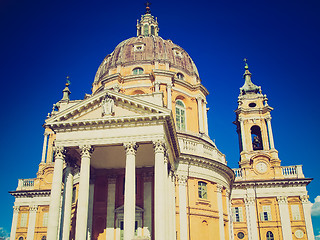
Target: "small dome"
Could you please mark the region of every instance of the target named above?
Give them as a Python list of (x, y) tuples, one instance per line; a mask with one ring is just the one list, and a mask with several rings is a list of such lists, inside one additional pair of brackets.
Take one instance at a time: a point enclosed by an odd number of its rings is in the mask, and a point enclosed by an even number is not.
[(199, 76), (198, 71), (193, 61), (186, 51), (179, 46), (175, 44), (170, 40), (165, 40), (158, 36), (143, 36), (139, 36), (130, 38), (121, 42), (111, 54), (107, 55), (99, 67), (94, 80), (95, 84), (109, 74), (109, 70), (117, 68), (117, 66), (124, 66), (148, 64), (152, 64), (152, 66), (156, 60), (160, 63), (169, 63), (170, 68), (175, 68), (187, 74)]

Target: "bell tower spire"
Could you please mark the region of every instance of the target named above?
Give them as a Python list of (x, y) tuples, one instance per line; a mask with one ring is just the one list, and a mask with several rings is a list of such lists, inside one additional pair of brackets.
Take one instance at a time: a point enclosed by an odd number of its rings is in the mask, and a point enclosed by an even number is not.
[(261, 87), (254, 84), (251, 80), (252, 76), (247, 63), (247, 59), (244, 59), (245, 63), (245, 71), (244, 75), (245, 83), (240, 89), (240, 93), (238, 99), (238, 108), (235, 110), (236, 114), (236, 121), (234, 122), (237, 126), (237, 131), (239, 136), (240, 154), (240, 159), (239, 164), (241, 168), (245, 168), (252, 169), (262, 159), (273, 167), (280, 167), (280, 162), (277, 150), (275, 149), (271, 124), (271, 111), (274, 109), (268, 105), (267, 100), (268, 102), (267, 96), (262, 94)]
[(141, 17), (140, 22), (138, 19), (137, 22), (137, 36), (158, 36), (159, 29), (158, 25), (157, 18), (153, 18), (155, 17), (151, 15), (151, 11), (150, 7), (151, 3), (147, 2), (146, 3), (146, 11), (144, 15), (141, 15)]

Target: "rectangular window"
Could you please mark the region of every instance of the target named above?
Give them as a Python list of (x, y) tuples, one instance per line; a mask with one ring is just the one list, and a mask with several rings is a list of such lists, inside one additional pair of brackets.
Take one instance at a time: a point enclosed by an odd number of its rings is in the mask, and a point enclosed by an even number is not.
[(43, 213), (43, 218), (42, 225), (43, 227), (47, 227), (48, 225), (48, 212), (44, 212), (46, 213)]
[(199, 181), (198, 184), (198, 194), (199, 198), (203, 199), (207, 199), (207, 183)]
[(22, 213), (21, 216), (20, 227), (26, 227), (27, 225), (27, 223), (28, 213)]
[(266, 206), (262, 206), (262, 212), (260, 213), (261, 221), (270, 221), (272, 220), (271, 215), (271, 206), (269, 205), (264, 205)]
[(243, 222), (243, 208), (241, 207), (234, 207), (232, 208), (233, 216), (233, 220), (236, 222)]
[(76, 187), (73, 187), (72, 196), (72, 203), (75, 203), (76, 201)]
[(301, 220), (300, 211), (299, 205), (291, 205), (292, 220)]

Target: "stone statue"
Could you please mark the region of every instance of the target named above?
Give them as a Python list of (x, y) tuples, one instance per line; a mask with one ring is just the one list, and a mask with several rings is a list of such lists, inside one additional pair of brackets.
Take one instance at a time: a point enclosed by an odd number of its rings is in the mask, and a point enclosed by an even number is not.
[(113, 115), (114, 113), (114, 101), (110, 96), (106, 95), (102, 101), (102, 116)]

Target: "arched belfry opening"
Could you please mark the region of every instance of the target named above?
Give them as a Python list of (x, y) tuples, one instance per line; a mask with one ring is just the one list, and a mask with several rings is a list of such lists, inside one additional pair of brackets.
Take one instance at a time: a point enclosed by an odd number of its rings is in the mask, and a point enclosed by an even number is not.
[(261, 131), (260, 127), (256, 125), (255, 125), (251, 127), (251, 133), (252, 147), (254, 151), (257, 150), (263, 150), (263, 146), (262, 142)]

